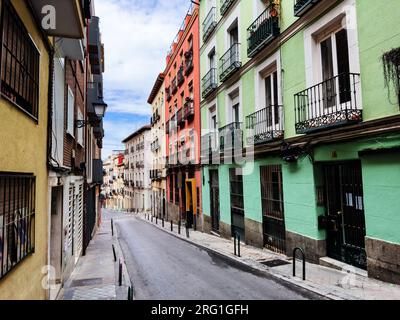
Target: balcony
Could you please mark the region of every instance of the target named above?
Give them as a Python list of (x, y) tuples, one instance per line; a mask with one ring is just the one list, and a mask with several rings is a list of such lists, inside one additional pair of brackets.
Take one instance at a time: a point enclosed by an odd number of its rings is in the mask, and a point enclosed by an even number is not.
[(178, 89), (177, 83), (177, 79), (176, 77), (172, 80), (171, 87), (171, 96), (177, 93)]
[(213, 163), (212, 159), (215, 154), (218, 158), (219, 156), (219, 152), (218, 133), (216, 132), (211, 132), (201, 137), (201, 154), (202, 162), (205, 163)]
[(177, 111), (177, 122), (178, 126), (182, 127), (181, 128), (185, 126), (185, 120), (183, 112), (184, 111), (183, 108), (182, 108)]
[(170, 87), (166, 87), (165, 90), (166, 94), (166, 98), (168, 102), (171, 101), (172, 97)]
[(192, 71), (194, 67), (193, 60), (193, 49), (191, 49), (185, 53), (185, 75), (188, 76)]
[(294, 9), (294, 14), (296, 17), (300, 17), (304, 15), (307, 11), (317, 4), (321, 0), (295, 0)]
[(216, 68), (211, 68), (209, 72), (203, 77), (202, 82), (202, 95), (203, 99), (205, 98), (213, 92), (218, 87), (216, 71)]
[(279, 21), (279, 16), (271, 16), (271, 7), (268, 7), (252, 24), (248, 29), (248, 57), (252, 58), (268, 44), (280, 34)]
[(190, 98), (186, 98), (186, 101), (184, 107), (184, 119), (190, 122), (191, 121), (194, 119), (195, 112), (194, 107), (194, 101)]
[(155, 141), (151, 144), (151, 151), (154, 152), (158, 151), (160, 148), (159, 141), (157, 140)]
[(355, 123), (362, 121), (362, 108), (358, 105), (360, 100), (361, 93), (360, 84), (360, 75), (352, 73), (345, 73), (332, 78), (296, 94), (295, 97), (295, 125), (297, 134), (301, 134), (310, 133), (326, 129), (338, 127)]
[(161, 180), (162, 179), (162, 175), (161, 170), (155, 169), (154, 170), (150, 170), (150, 179), (153, 181), (157, 180)]
[(238, 43), (234, 43), (230, 48), (222, 57), (220, 60), (220, 78), (221, 82), (225, 81), (237, 71), (242, 65), (241, 61), (240, 60), (240, 44)]
[(209, 37), (217, 26), (216, 13), (216, 9), (214, 6), (207, 15), (203, 23), (203, 41), (205, 42)]
[(140, 169), (144, 168), (144, 161), (140, 161), (136, 162), (136, 168)]
[(270, 142), (279, 139), (283, 139), (284, 135), (284, 111), (283, 106), (278, 106), (272, 105), (256, 112), (246, 117), (246, 128), (248, 133), (247, 142), (250, 145), (258, 145)]
[(219, 129), (220, 148), (220, 152), (223, 152), (227, 150), (236, 150), (240, 148), (241, 150), (243, 147), (243, 136), (242, 123), (240, 122), (234, 122), (232, 123)]
[(230, 8), (235, 1), (236, 0), (221, 0), (220, 3), (220, 7), (221, 5), (220, 10), (221, 16), (224, 16)]
[(89, 35), (88, 44), (89, 56), (93, 74), (101, 74), (103, 70), (103, 53), (104, 55), (103, 46), (101, 40), (99, 22), (99, 17), (93, 17), (90, 21), (89, 31)]
[(177, 78), (177, 83), (180, 88), (183, 85), (185, 77), (184, 79), (184, 68), (183, 64), (182, 64), (179, 69), (178, 71)]

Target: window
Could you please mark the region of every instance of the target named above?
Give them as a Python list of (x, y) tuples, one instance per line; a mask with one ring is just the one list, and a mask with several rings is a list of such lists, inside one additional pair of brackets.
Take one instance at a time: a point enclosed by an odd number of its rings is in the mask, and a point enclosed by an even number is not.
[(68, 89), (67, 108), (67, 133), (74, 137), (74, 109), (75, 101), (73, 92), (71, 88), (69, 86)]
[(178, 205), (179, 205), (179, 174), (175, 174), (174, 177), (175, 177), (175, 181), (174, 185), (175, 189), (175, 204)]
[(173, 175), (170, 175), (169, 178), (169, 192), (170, 200), (169, 198), (170, 203), (173, 203), (173, 183), (174, 179)]
[(35, 119), (38, 119), (39, 79), (39, 66), (40, 56), (37, 48), (31, 38), (23, 23), (9, 1), (5, 0), (3, 3), (3, 12), (2, 31), (3, 35), (2, 44), (1, 71), (1, 94)]
[(35, 177), (31, 175), (15, 174), (0, 174), (0, 278), (4, 276), (26, 257), (30, 254), (34, 252), (35, 226), (35, 186), (36, 182)]
[(279, 111), (278, 104), (279, 106), (278, 85), (278, 75), (276, 70), (272, 74), (268, 75), (265, 79), (265, 105), (268, 110), (267, 120), (267, 125), (270, 126), (274, 123), (274, 124), (278, 124), (280, 119)]
[[(78, 128), (77, 131), (78, 131), (77, 136), (77, 143), (81, 146), (83, 147), (84, 145), (84, 128)], [(77, 120), (79, 121), (83, 121), (83, 115), (81, 111), (79, 109), (78, 111)]]

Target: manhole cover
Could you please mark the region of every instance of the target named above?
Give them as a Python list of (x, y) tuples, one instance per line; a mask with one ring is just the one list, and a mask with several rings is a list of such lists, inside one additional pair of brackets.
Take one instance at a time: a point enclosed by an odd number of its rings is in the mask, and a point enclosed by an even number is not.
[(260, 262), (260, 263), (269, 267), (276, 267), (290, 264), (290, 262), (278, 259), (277, 260), (273, 260)]
[(85, 279), (75, 280), (71, 282), (71, 287), (81, 287), (99, 285), (104, 284), (102, 278), (91, 278), (89, 279)]

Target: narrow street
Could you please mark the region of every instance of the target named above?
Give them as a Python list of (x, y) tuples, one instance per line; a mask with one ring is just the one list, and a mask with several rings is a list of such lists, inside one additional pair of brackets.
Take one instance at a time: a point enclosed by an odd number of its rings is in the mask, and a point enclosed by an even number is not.
[(258, 299), (270, 300), (291, 299), (319, 299), (320, 297), (316, 295), (286, 284), (284, 285), (267, 276), (258, 276), (230, 265), (228, 261), (208, 252), (174, 237), (134, 217), (126, 218), (121, 218), (120, 214), (105, 210), (105, 215), (113, 218), (118, 231), (119, 240), (122, 248), (130, 276), (135, 289), (136, 298), (140, 300), (170, 300), (174, 299), (195, 300), (221, 300), (230, 299), (235, 300)]

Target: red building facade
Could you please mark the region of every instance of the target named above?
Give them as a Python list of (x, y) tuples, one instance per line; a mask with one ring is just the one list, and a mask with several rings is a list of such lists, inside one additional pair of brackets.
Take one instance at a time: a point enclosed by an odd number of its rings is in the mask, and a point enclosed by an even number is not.
[(186, 222), (191, 226), (198, 226), (201, 222), (201, 177), (200, 156), (201, 122), (200, 107), (199, 31), (198, 6), (191, 6), (167, 56), (167, 66), (165, 72), (165, 89), (166, 93), (165, 106), (166, 132), (167, 178), (167, 206), (169, 218), (178, 221)]

